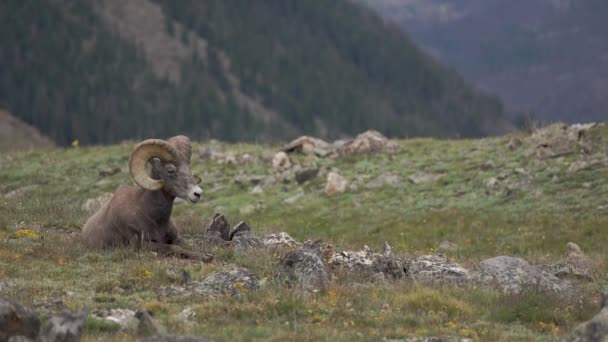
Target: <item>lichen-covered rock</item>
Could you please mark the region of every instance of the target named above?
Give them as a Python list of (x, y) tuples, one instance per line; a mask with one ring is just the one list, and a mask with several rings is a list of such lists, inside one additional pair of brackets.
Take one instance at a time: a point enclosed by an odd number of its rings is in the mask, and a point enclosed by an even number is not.
[(600, 312), (593, 317), (592, 319), (577, 326), (568, 339), (569, 342), (597, 342), (595, 341), (603, 342), (608, 341), (608, 289), (603, 289), (602, 294)]
[(336, 253), (328, 260), (334, 269), (345, 269), (357, 275), (365, 277), (369, 277), (373, 280), (400, 279), (406, 278), (408, 274), (406, 266), (406, 262), (399, 258), (391, 256), (391, 249), (389, 245), (385, 243), (383, 254), (375, 253), (367, 246), (364, 246), (363, 250), (359, 251), (343, 251)]
[(273, 169), (281, 171), (281, 170), (285, 170), (290, 169), (292, 165), (290, 160), (288, 156), (285, 152), (281, 151), (274, 155), (272, 162)]
[(115, 323), (119, 324), (121, 327), (126, 328), (132, 325), (136, 320), (135, 315), (135, 311), (128, 309), (102, 309), (94, 312), (92, 315), (96, 318), (102, 320), (106, 320)]
[(59, 341), (66, 342), (79, 342), (83, 332), (88, 314), (88, 310), (83, 309), (78, 312), (71, 312), (65, 311), (59, 314), (53, 315), (44, 325), (40, 332), (38, 341), (43, 342), (55, 342)]
[(207, 233), (214, 232), (219, 232), (221, 238), (226, 241), (230, 240), (230, 226), (227, 220), (224, 215), (219, 214), (215, 214), (212, 220), (207, 229)]
[(257, 289), (261, 286), (261, 282), (254, 273), (247, 269), (240, 267), (230, 267), (223, 270), (211, 273), (201, 281), (192, 281), (182, 286), (171, 286), (160, 289), (160, 295), (165, 297), (172, 296), (194, 295), (207, 296), (217, 296), (228, 295), (237, 296), (244, 292)]
[(297, 250), (290, 252), (283, 258), (275, 275), (275, 280), (280, 283), (284, 283), (290, 287), (306, 290), (326, 290), (329, 285), (329, 276), (322, 258), (322, 254), (319, 245), (307, 245)]
[(262, 238), (262, 243), (267, 247), (292, 247), (296, 246), (301, 245), (301, 243), (292, 238), (287, 232), (281, 232), (276, 234), (270, 234)]
[(551, 292), (568, 294), (574, 290), (574, 285), (569, 281), (560, 279), (554, 275), (545, 271), (540, 267), (532, 265), (523, 259), (506, 256), (500, 256), (482, 261), (475, 273), (475, 279), (483, 284), (494, 285), (506, 292), (510, 292), (517, 293), (526, 288), (533, 288)]
[(327, 177), (327, 182), (325, 188), (325, 193), (331, 197), (346, 191), (348, 185), (348, 181), (343, 177), (335, 172), (330, 172)]
[(313, 137), (307, 136), (301, 136), (288, 144), (282, 148), (282, 151), (288, 153), (298, 152), (302, 153), (306, 155), (315, 155), (319, 157), (325, 157), (329, 155), (334, 151), (334, 147), (330, 144), (321, 139)]
[(7, 341), (12, 336), (24, 336), (33, 339), (37, 337), (40, 327), (40, 320), (37, 314), (31, 309), (8, 297), (0, 296), (0, 341)]
[(319, 168), (304, 168), (295, 171), (295, 179), (298, 184), (302, 184), (315, 178), (316, 178), (319, 173)]
[(379, 132), (374, 130), (369, 130), (360, 134), (353, 140), (342, 145), (338, 150), (339, 153), (344, 155), (363, 154), (383, 152), (393, 153), (399, 150), (397, 145), (389, 140), (389, 139)]
[(440, 255), (423, 255), (410, 260), (408, 261), (407, 268), (414, 279), (421, 282), (438, 283), (436, 282), (455, 283), (460, 284), (470, 280), (470, 271), (458, 264), (451, 261), (447, 257)]

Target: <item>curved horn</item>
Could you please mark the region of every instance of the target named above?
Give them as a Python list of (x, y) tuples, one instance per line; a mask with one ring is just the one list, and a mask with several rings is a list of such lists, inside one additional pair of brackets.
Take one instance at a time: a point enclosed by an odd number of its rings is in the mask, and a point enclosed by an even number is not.
[(137, 144), (129, 158), (129, 167), (130, 175), (137, 184), (143, 188), (149, 190), (158, 190), (162, 188), (163, 184), (162, 180), (155, 180), (148, 175), (146, 171), (146, 164), (153, 158), (158, 158), (164, 161), (168, 161), (177, 159), (177, 152), (173, 146), (164, 140), (158, 139), (149, 139)]

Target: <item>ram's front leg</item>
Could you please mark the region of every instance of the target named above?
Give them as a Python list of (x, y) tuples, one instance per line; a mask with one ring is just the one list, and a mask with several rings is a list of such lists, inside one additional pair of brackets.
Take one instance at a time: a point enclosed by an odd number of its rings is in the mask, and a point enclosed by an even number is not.
[(151, 241), (146, 243), (146, 247), (158, 253), (165, 255), (170, 255), (177, 256), (183, 258), (196, 260), (200, 260), (204, 262), (209, 262), (213, 260), (213, 255), (205, 253), (201, 253), (192, 251), (185, 249), (178, 245), (165, 243), (153, 242)]

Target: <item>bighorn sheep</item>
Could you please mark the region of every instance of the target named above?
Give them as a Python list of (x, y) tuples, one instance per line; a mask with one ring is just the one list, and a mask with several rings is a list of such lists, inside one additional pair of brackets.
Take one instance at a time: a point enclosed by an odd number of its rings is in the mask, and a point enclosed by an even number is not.
[[(174, 200), (177, 196), (196, 204), (202, 195), (202, 189), (197, 185), (201, 180), (191, 174), (191, 142), (187, 136), (177, 136), (167, 140), (151, 139), (139, 143), (134, 149), (129, 159), (129, 174), (140, 187), (122, 186), (117, 189), (110, 200), (88, 219), (83, 228), (82, 235), (84, 242), (87, 246), (100, 248), (124, 245), (148, 248), (164, 254), (171, 254), (194, 259), (211, 260), (211, 255), (189, 251), (179, 246), (181, 241), (177, 231), (170, 219)], [(149, 176), (146, 168), (149, 162), (152, 170)]]

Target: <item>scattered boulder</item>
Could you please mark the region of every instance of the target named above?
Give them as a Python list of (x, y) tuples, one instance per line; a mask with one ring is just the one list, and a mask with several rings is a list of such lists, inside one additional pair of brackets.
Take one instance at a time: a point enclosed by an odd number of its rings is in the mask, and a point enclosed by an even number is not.
[(264, 246), (262, 240), (254, 236), (249, 226), (246, 222), (242, 221), (238, 224), (237, 224), (230, 234), (230, 239), (233, 245), (238, 249), (242, 249), (259, 248)]
[(437, 251), (442, 252), (454, 252), (458, 250), (459, 248), (458, 244), (452, 242), (447, 240), (442, 240), (437, 248)]
[(338, 153), (342, 155), (364, 154), (384, 152), (390, 153), (394, 153), (398, 151), (398, 145), (390, 141), (389, 139), (379, 132), (374, 130), (369, 130), (360, 134), (356, 138), (349, 142), (345, 143), (340, 147), (338, 149)]
[(390, 186), (392, 187), (397, 186), (401, 183), (401, 179), (399, 176), (392, 174), (388, 173), (390, 174), (383, 174), (372, 180), (366, 184), (366, 188), (370, 189), (374, 189), (379, 188), (386, 186)]
[(218, 235), (212, 232), (217, 232), (222, 239), (229, 242), (231, 236), (230, 231), (230, 226), (227, 220), (224, 215), (216, 213), (208, 227), (207, 232), (210, 235)]
[(321, 251), (320, 246), (316, 244), (308, 244), (303, 247), (287, 254), (282, 260), (274, 277), (277, 282), (286, 284), (287, 286), (304, 290), (326, 290), (329, 286), (329, 276), (324, 264)]
[(38, 341), (43, 342), (54, 342), (58, 341), (67, 342), (79, 342), (84, 329), (88, 313), (88, 309), (83, 309), (78, 312), (71, 312), (65, 311), (59, 314), (54, 315), (45, 323), (40, 332)]
[(288, 144), (282, 148), (282, 152), (289, 153), (298, 152), (302, 153), (306, 155), (315, 155), (319, 157), (325, 157), (329, 155), (334, 151), (334, 147), (330, 144), (321, 139), (308, 136), (301, 136)]
[(343, 251), (333, 254), (328, 261), (334, 269), (344, 269), (350, 272), (354, 272), (358, 275), (371, 278), (373, 280), (398, 279), (406, 278), (408, 274), (405, 261), (391, 255), (391, 247), (385, 242), (383, 254), (375, 253), (368, 246), (364, 246), (362, 251)]
[(348, 185), (348, 181), (342, 176), (335, 172), (330, 172), (327, 177), (327, 181), (325, 189), (326, 194), (331, 197), (346, 191)]
[(565, 259), (555, 264), (540, 266), (546, 271), (562, 279), (566, 279), (570, 278), (585, 281), (594, 281), (593, 273), (593, 269), (596, 269), (600, 266), (598, 261), (588, 257), (584, 254), (578, 245), (572, 242), (568, 242), (566, 246), (566, 255)]
[(574, 285), (569, 281), (560, 279), (554, 275), (545, 271), (540, 267), (532, 265), (520, 258), (505, 256), (500, 256), (484, 260), (480, 263), (474, 278), (483, 284), (496, 286), (504, 292), (518, 293), (527, 288), (535, 288), (545, 291), (566, 294), (572, 293), (574, 289)]
[(126, 309), (103, 309), (97, 311), (93, 313), (93, 317), (102, 320), (106, 320), (115, 323), (119, 324), (123, 328), (128, 328), (136, 322), (136, 312), (132, 310)]
[(601, 294), (600, 312), (593, 317), (592, 319), (577, 326), (568, 338), (567, 341), (572, 342), (585, 342), (608, 341), (608, 289), (604, 289)]
[(36, 338), (40, 329), (40, 320), (37, 314), (31, 309), (8, 297), (0, 296), (0, 341), (8, 341), (11, 336), (24, 336), (32, 339)]
[(409, 260), (407, 266), (413, 279), (420, 282), (429, 283), (445, 283), (462, 284), (470, 279), (471, 276), (469, 271), (460, 265), (451, 261), (448, 257), (436, 254), (434, 255), (423, 255)]
[(292, 167), (292, 165), (288, 155), (284, 152), (282, 151), (275, 154), (272, 160), (272, 165), (273, 169), (278, 170), (286, 170)]
[(321, 139), (308, 136), (303, 136), (296, 139), (285, 146), (280, 151), (288, 153), (299, 152), (308, 155), (312, 155), (323, 158), (339, 155), (346, 155), (363, 154), (384, 152), (391, 153), (398, 151), (398, 145), (392, 142), (378, 131), (373, 130), (369, 130), (360, 134), (354, 139), (347, 139), (337, 140), (331, 144)]
[(519, 168), (511, 170), (506, 170), (500, 173), (496, 176), (488, 179), (485, 184), (486, 186), (486, 195), (503, 195), (508, 196), (525, 187), (532, 183), (533, 177), (528, 171), (522, 168)]
[(209, 296), (213, 297), (225, 295), (239, 296), (241, 293), (257, 289), (261, 286), (261, 282), (254, 273), (245, 268), (233, 266), (220, 271), (217, 271), (210, 274), (201, 281), (191, 281), (183, 286), (171, 286), (160, 289), (160, 295), (164, 297), (177, 296), (192, 295)]
[(578, 124), (568, 125), (561, 123), (557, 123), (536, 130), (525, 140), (536, 147), (536, 156), (540, 159), (558, 158), (566, 155), (577, 154), (590, 154), (592, 149), (591, 142), (587, 140), (589, 131), (598, 125), (594, 123), (586, 124)]
[(153, 314), (147, 310), (138, 311), (135, 316), (139, 321), (137, 331), (140, 336), (145, 336), (157, 334), (162, 334), (166, 333), (166, 329), (159, 323), (153, 318)]
[(290, 235), (285, 232), (281, 232), (276, 234), (270, 234), (262, 238), (262, 243), (267, 247), (292, 247), (296, 246), (301, 245), (301, 243), (292, 238)]
[(298, 184), (302, 184), (315, 178), (316, 178), (319, 173), (319, 168), (302, 168), (304, 169), (300, 169), (295, 172), (295, 179)]

